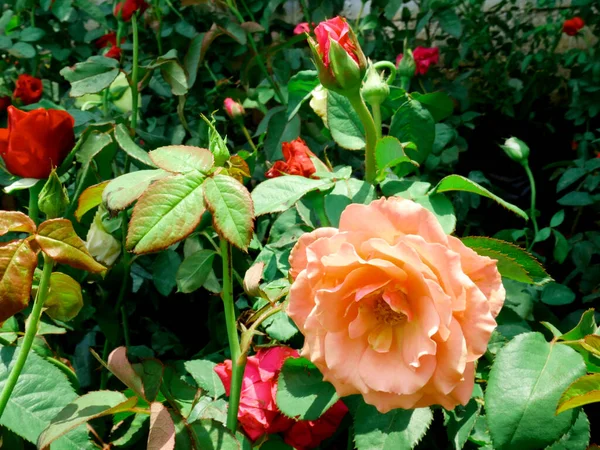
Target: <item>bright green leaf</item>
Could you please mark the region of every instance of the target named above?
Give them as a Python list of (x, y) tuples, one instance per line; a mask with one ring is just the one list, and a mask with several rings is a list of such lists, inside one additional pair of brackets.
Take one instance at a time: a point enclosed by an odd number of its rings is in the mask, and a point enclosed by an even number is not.
[(69, 321), (76, 317), (83, 306), (83, 298), (80, 286), (78, 282), (68, 275), (60, 272), (52, 272), (50, 280), (50, 288), (44, 304), (45, 311), (51, 318), (65, 322)]
[(63, 68), (60, 73), (65, 79), (71, 83), (71, 88), (70, 97), (79, 97), (86, 94), (92, 94), (97, 93), (110, 86), (119, 74), (118, 63), (115, 59), (102, 56), (92, 56), (86, 61), (76, 64), (72, 67), (68, 66)]
[(290, 79), (287, 86), (288, 94), (288, 100), (287, 113), (288, 120), (296, 114), (304, 102), (310, 98), (313, 90), (320, 84), (315, 70), (306, 70), (298, 72), (293, 76)]
[(327, 102), (327, 118), (330, 131), (334, 140), (342, 147), (349, 150), (362, 150), (365, 146), (365, 134), (363, 125), (347, 98), (332, 91), (328, 91)]
[(123, 175), (111, 181), (105, 188), (102, 194), (103, 201), (107, 208), (112, 211), (119, 211), (124, 209), (140, 197), (153, 182), (163, 179), (171, 175), (167, 172), (160, 169), (156, 170), (141, 170)]
[(595, 373), (597, 374), (585, 375), (573, 382), (565, 391), (560, 398), (556, 410), (556, 414), (559, 414), (577, 407), (593, 403), (600, 402), (600, 373)]
[(209, 250), (200, 250), (185, 258), (179, 267), (176, 276), (176, 281), (179, 292), (186, 293), (190, 293), (200, 288), (206, 281), (212, 270), (212, 265), (216, 252)]
[(569, 430), (556, 442), (545, 450), (586, 450), (588, 447), (590, 439), (590, 423), (586, 414), (583, 410), (581, 410), (575, 422)]
[(213, 155), (209, 150), (197, 147), (180, 145), (169, 146), (161, 147), (149, 152), (149, 156), (156, 166), (169, 172), (184, 174), (195, 170), (205, 174), (211, 169), (214, 163), (214, 159)]
[(185, 362), (185, 368), (192, 376), (200, 388), (214, 398), (217, 398), (225, 394), (225, 390), (222, 382), (214, 370), (216, 364), (209, 360), (193, 360)]
[(288, 209), (309, 192), (319, 189), (323, 191), (331, 188), (335, 184), (329, 180), (311, 179), (299, 176), (290, 175), (269, 179), (259, 184), (252, 192), (252, 199), (254, 203), (255, 215), (258, 216), (269, 213), (280, 212)]
[(412, 142), (416, 145), (416, 150), (409, 147), (405, 148), (405, 153), (413, 160), (420, 164), (424, 162), (432, 149), (435, 137), (435, 122), (430, 112), (426, 109), (417, 101), (409, 98), (405, 103), (403, 103), (393, 116), (390, 128), (389, 135), (396, 137), (401, 143)]
[(147, 152), (141, 148), (132, 140), (126, 127), (122, 124), (118, 124), (114, 130), (115, 140), (123, 151), (137, 162), (141, 163), (144, 166), (152, 168), (156, 168), (156, 166), (149, 156)]

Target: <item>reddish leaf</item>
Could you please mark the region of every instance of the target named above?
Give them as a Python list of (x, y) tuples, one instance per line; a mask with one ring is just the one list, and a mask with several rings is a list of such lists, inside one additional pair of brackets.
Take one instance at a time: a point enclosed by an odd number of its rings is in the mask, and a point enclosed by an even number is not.
[(39, 227), (38, 232), (34, 238), (44, 253), (48, 254), (55, 262), (69, 265), (73, 267), (95, 273), (100, 273), (106, 271), (106, 267), (95, 261), (86, 248), (83, 240), (77, 236), (70, 221), (66, 219), (53, 219), (43, 222)]
[(21, 212), (15, 211), (0, 211), (0, 236), (1, 236), (9, 232), (20, 232), (35, 233), (36, 227), (32, 219), (28, 216)]
[(10, 242), (0, 244), (0, 323), (22, 310), (28, 305), (30, 296), (33, 276), (34, 271), (37, 265), (37, 257), (28, 240), (17, 240)]
[(158, 402), (151, 403), (150, 428), (147, 449), (150, 450), (173, 450), (175, 447), (175, 425), (167, 409), (164, 405)]
[(122, 346), (115, 349), (109, 356), (107, 363), (108, 369), (120, 380), (127, 386), (133, 390), (136, 394), (142, 398), (145, 398), (144, 388), (142, 379), (133, 368), (127, 357), (127, 348)]

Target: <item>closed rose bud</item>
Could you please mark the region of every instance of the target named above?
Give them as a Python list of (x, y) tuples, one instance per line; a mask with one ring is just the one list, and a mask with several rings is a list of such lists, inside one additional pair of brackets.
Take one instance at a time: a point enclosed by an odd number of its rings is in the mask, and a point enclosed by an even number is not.
[[(104, 48), (108, 47), (110, 49), (103, 56), (107, 57), (119, 60), (121, 56), (122, 51), (120, 47), (117, 43), (116, 38), (117, 38), (116, 33), (112, 32), (108, 33), (96, 40), (95, 44), (97, 48)], [(121, 44), (125, 42), (125, 39), (121, 38)]]
[(110, 267), (117, 259), (121, 252), (121, 243), (109, 233), (106, 230), (102, 222), (102, 216), (105, 211), (101, 206), (96, 214), (86, 237), (86, 248), (96, 260)]
[(371, 105), (381, 105), (389, 95), (390, 89), (386, 81), (373, 65), (370, 65), (367, 71), (366, 79), (361, 89), (361, 93), (364, 100)]
[(309, 44), (311, 48), (321, 84), (327, 88), (341, 93), (355, 91), (359, 89), (367, 68), (366, 58), (355, 35), (345, 19), (338, 17), (320, 23), (315, 29), (316, 40), (309, 38)]
[(27, 74), (20, 74), (16, 82), (16, 86), (13, 94), (13, 98), (20, 100), (23, 105), (27, 105), (38, 102), (42, 98), (43, 88), (42, 81), (39, 79)]
[(227, 114), (230, 118), (236, 121), (242, 120), (245, 114), (245, 110), (243, 106), (238, 102), (237, 102), (231, 98), (226, 98), (224, 101), (224, 107)]
[(511, 159), (519, 163), (524, 166), (528, 164), (528, 159), (530, 151), (526, 143), (519, 139), (515, 137), (511, 137), (505, 141), (504, 145), (499, 145)]
[(565, 20), (563, 24), (563, 32), (570, 36), (574, 36), (586, 25), (582, 18), (578, 17), (574, 17), (571, 19)]
[(125, 0), (116, 4), (113, 12), (115, 16), (126, 22), (130, 21), (133, 14), (139, 11), (141, 15), (148, 8), (148, 4), (143, 0)]
[(51, 172), (52, 168), (59, 166), (74, 146), (73, 117), (65, 111), (40, 109), (27, 112), (8, 106), (8, 128), (0, 130), (0, 154), (4, 160), (7, 169), (11, 174), (26, 178), (47, 178)]
[[(296, 36), (297, 35), (305, 33), (310, 33), (310, 28), (308, 22), (302, 22), (304, 23), (300, 23), (294, 28), (293, 32)], [(314, 23), (313, 26), (314, 28)]]

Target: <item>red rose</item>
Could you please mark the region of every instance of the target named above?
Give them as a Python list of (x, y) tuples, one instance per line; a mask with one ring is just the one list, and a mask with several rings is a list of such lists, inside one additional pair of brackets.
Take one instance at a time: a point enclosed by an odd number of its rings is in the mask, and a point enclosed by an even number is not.
[[(248, 436), (254, 441), (266, 434), (278, 433), (288, 429), (294, 424), (294, 420), (286, 417), (278, 410), (275, 399), (277, 390), (277, 376), (286, 358), (291, 356), (298, 357), (297, 350), (282, 346), (259, 350), (257, 354), (248, 358), (243, 378), (238, 418), (240, 424)], [(232, 370), (231, 359), (215, 366), (215, 371), (223, 383), (227, 394), (229, 396)]]
[[(439, 63), (439, 48), (435, 47), (430, 48), (424, 47), (419, 46), (414, 49), (413, 53), (413, 57), (416, 65), (415, 74), (425, 75), (428, 71), (431, 65)], [(399, 54), (396, 60), (396, 66), (398, 66), (403, 57), (403, 54)]]
[(349, 25), (344, 19), (339, 16), (320, 23), (314, 30), (317, 40), (319, 53), (323, 60), (325, 67), (329, 67), (330, 61), (330, 39), (335, 41), (343, 47), (351, 58), (359, 65), (359, 57), (357, 49), (359, 44), (351, 33)]
[(52, 168), (59, 165), (73, 148), (75, 139), (73, 130), (74, 120), (70, 114), (61, 110), (47, 110), (42, 108), (27, 112), (8, 106), (8, 129), (0, 129), (0, 154), (4, 160), (6, 167), (10, 173), (26, 178), (47, 178)]
[(130, 21), (133, 15), (137, 10), (141, 14), (148, 8), (148, 4), (143, 0), (125, 0), (116, 4), (113, 12), (115, 17), (120, 18), (124, 21)]
[(121, 48), (117, 46), (113, 46), (103, 55), (106, 57), (116, 59), (116, 60), (120, 60), (122, 51)]
[(0, 97), (0, 113), (4, 113), (11, 104), (11, 98), (8, 96), (3, 96), (5, 97)]
[(315, 156), (310, 150), (303, 139), (298, 138), (291, 142), (283, 143), (282, 150), (285, 161), (278, 161), (264, 174), (268, 178), (274, 178), (284, 174), (297, 175), (309, 178), (316, 172), (316, 168), (310, 158)]
[(20, 99), (23, 104), (27, 105), (38, 102), (42, 98), (43, 88), (42, 81), (39, 79), (27, 74), (20, 74), (16, 82), (16, 86), (12, 96), (16, 99)]
[(237, 102), (231, 98), (226, 98), (224, 101), (224, 107), (227, 114), (230, 118), (234, 120), (238, 120), (242, 118), (245, 114), (245, 110), (243, 106), (238, 102)]
[[(96, 40), (95, 44), (97, 48), (101, 49), (102, 48), (110, 47), (108, 51), (103, 56), (119, 60), (121, 56), (122, 50), (117, 44), (117, 37), (115, 32), (110, 32)], [(121, 44), (125, 42), (124, 38), (121, 39)]]
[(570, 36), (574, 36), (586, 25), (582, 18), (578, 17), (573, 17), (575, 18), (569, 19), (564, 21), (563, 26), (563, 32)]
[(318, 419), (314, 421), (298, 421), (288, 430), (284, 434), (284, 439), (287, 444), (298, 450), (302, 450), (315, 448), (323, 441), (333, 435), (340, 425), (348, 410), (345, 404), (340, 400), (332, 406)]

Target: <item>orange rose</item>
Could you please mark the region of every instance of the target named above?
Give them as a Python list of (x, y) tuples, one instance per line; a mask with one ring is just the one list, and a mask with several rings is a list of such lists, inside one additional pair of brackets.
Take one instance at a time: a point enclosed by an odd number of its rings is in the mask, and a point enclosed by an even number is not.
[(350, 204), (342, 214), (339, 228), (321, 228), (303, 236), (297, 243), (290, 256), (290, 275), (295, 279), (290, 292), (288, 313), (306, 338), (302, 354), (316, 364), (326, 379), (334, 385), (339, 395), (362, 394), (365, 400), (383, 413), (396, 408), (412, 409), (437, 404), (449, 409), (468, 402), (474, 385), (474, 363), (486, 350), (491, 334), (496, 326), (495, 318), (503, 305), (505, 293), (495, 260), (478, 255), (456, 238), (445, 234), (435, 216), (423, 207), (409, 200), (395, 197), (377, 200), (368, 205)]

